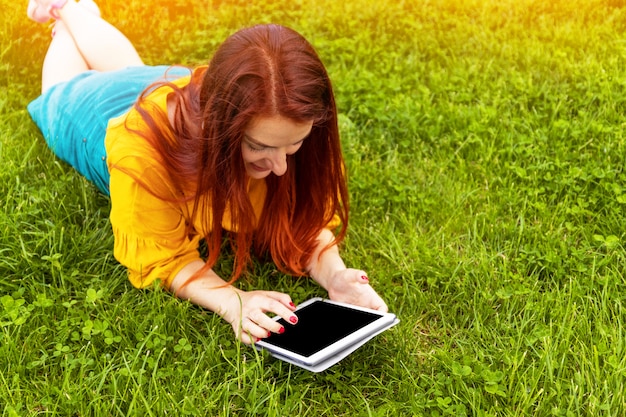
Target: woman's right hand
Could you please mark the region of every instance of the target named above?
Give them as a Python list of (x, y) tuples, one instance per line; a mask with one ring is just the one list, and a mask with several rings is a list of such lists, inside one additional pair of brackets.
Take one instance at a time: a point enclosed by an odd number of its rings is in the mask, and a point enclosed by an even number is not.
[(288, 323), (296, 324), (298, 319), (294, 313), (296, 306), (287, 294), (271, 291), (244, 291), (233, 289), (233, 293), (227, 303), (222, 304), (224, 310), (218, 313), (231, 324), (237, 338), (247, 344), (255, 343), (264, 338), (268, 337), (273, 333), (283, 333), (285, 330), (283, 326), (275, 320), (269, 317), (268, 313), (279, 316)]
[(237, 338), (248, 345), (267, 337), (272, 333), (281, 333), (285, 330), (282, 325), (267, 315), (271, 313), (284, 319), (287, 323), (296, 324), (298, 319), (294, 312), (296, 308), (289, 295), (273, 291), (244, 291), (236, 288), (221, 279), (212, 269), (202, 270), (205, 264), (199, 260), (190, 263), (181, 269), (168, 287), (179, 298), (188, 300), (195, 304), (212, 311), (219, 315), (231, 324)]

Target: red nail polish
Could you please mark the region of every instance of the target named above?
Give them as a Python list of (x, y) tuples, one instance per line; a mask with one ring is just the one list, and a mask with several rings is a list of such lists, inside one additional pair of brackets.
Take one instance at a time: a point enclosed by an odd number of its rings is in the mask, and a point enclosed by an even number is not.
[(289, 305), (294, 308), (296, 307), (294, 303), (292, 302), (290, 302)]
[(291, 323), (296, 324), (298, 320), (296, 316), (291, 316), (289, 320)]
[(271, 331), (268, 331), (267, 337), (270, 337), (272, 335)]
[(279, 334), (283, 334), (285, 332), (285, 328), (283, 327), (281, 327), (278, 332)]
[(363, 281), (369, 281), (369, 279), (366, 275), (362, 275), (361, 278)]

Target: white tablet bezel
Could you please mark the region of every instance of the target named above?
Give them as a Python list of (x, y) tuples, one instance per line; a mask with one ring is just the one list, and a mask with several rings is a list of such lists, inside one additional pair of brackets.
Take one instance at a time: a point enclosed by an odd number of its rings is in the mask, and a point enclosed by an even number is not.
[[(379, 311), (317, 297), (300, 304), (296, 310), (296, 315), (298, 310), (318, 301), (338, 305), (356, 310), (363, 311), (379, 315), (379, 318), (374, 321), (323, 349), (309, 356), (304, 356), (272, 344), (266, 340), (262, 340), (256, 343), (255, 347), (265, 349), (278, 358), (299, 365), (304, 365), (304, 367), (315, 367), (319, 364), (334, 356), (341, 356), (341, 353), (349, 349), (354, 345), (360, 346), (364, 343), (358, 343), (365, 339), (369, 340), (370, 336), (377, 334), (397, 323), (397, 319), (395, 315), (391, 313), (384, 313)], [(281, 317), (274, 317), (274, 320), (279, 320)]]

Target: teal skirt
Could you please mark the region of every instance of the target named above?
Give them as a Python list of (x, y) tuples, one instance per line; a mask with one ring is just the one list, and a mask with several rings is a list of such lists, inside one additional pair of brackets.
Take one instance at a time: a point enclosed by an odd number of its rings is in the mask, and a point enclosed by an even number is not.
[(165, 80), (171, 81), (190, 74), (190, 70), (182, 67), (156, 66), (137, 66), (109, 72), (88, 71), (77, 76), (69, 81), (56, 84), (28, 105), (29, 114), (40, 130), (51, 150), (62, 160), (69, 164), (90, 181), (94, 183), (104, 194), (109, 195), (109, 174), (106, 161), (106, 152), (104, 143), (108, 121), (112, 118), (122, 115), (130, 109), (142, 92), (154, 82)]

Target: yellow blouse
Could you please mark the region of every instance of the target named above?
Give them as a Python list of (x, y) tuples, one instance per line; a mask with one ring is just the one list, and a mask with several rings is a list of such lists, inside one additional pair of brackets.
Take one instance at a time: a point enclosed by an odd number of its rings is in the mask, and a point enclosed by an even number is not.
[[(208, 234), (200, 220), (191, 218), (194, 206), (193, 201), (182, 204), (173, 201), (181, 195), (171, 184), (168, 173), (158, 160), (156, 154), (147, 141), (132, 130), (146, 131), (147, 127), (136, 110), (132, 109), (125, 114), (109, 121), (105, 142), (110, 179), (111, 212), (110, 219), (115, 239), (114, 255), (121, 264), (127, 267), (130, 281), (137, 288), (148, 287), (157, 279), (168, 288), (178, 272), (192, 261), (201, 259), (198, 250), (200, 240)], [(262, 210), (266, 193), (266, 185), (264, 179), (250, 179), (248, 186), (249, 197), (258, 220)], [(167, 96), (172, 91), (170, 87), (163, 86), (156, 89), (147, 97), (147, 101), (167, 114)], [(143, 187), (135, 178), (139, 179), (157, 191), (156, 195), (172, 197), (172, 202), (157, 197)], [(226, 230), (233, 231), (228, 210), (224, 215), (222, 226)], [(182, 87), (190, 81), (190, 76), (173, 81), (175, 85)], [(328, 226), (332, 230), (339, 225), (338, 215)], [(187, 233), (187, 224), (193, 221), (193, 233)], [(197, 212), (211, 213), (201, 209)]]

